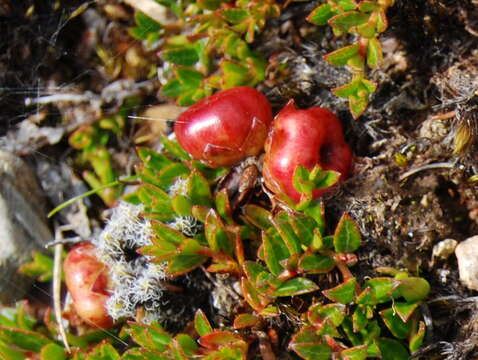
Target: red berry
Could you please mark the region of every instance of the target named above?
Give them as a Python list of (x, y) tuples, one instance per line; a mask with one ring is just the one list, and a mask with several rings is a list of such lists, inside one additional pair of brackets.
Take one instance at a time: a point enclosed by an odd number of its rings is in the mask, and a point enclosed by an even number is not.
[[(279, 113), (275, 118), (271, 131), (266, 142), (266, 154), (264, 162), (263, 175), (267, 186), (276, 194), (284, 194), (296, 201), (300, 201), (301, 195), (293, 185), (293, 175), (298, 164), (311, 171), (317, 164), (325, 170), (334, 170), (341, 174), (340, 181), (344, 180), (349, 174), (352, 161), (352, 151), (344, 139), (341, 123), (333, 113), (326, 109), (318, 107), (314, 107), (304, 110), (297, 109), (292, 99)], [(317, 198), (329, 189), (315, 190), (312, 197)]]
[(108, 288), (109, 279), (106, 266), (97, 259), (95, 254), (97, 251), (95, 246), (88, 243), (84, 243), (76, 246), (69, 252), (64, 262), (64, 270), (66, 285), (72, 297), (75, 310), (82, 319), (87, 323), (96, 327), (105, 328), (111, 328), (113, 325), (113, 319), (108, 315), (106, 307), (106, 302), (109, 297)]
[(262, 152), (272, 118), (271, 107), (266, 97), (254, 88), (246, 87), (237, 87), (222, 91), (204, 99), (191, 107), (180, 115), (175, 124), (175, 134), (180, 145), (195, 158), (201, 160), (211, 167), (229, 166), (249, 156), (254, 156)]

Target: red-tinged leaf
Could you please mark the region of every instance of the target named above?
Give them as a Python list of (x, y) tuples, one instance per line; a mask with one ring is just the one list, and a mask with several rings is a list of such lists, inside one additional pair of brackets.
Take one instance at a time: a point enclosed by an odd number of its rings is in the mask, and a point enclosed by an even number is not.
[(217, 193), (217, 194), (215, 198), (215, 203), (218, 214), (229, 224), (234, 224), (234, 221), (232, 217), (232, 212), (228, 194), (226, 189), (224, 189)]
[(376, 26), (377, 32), (381, 33), (385, 31), (387, 29), (388, 25), (388, 21), (384, 10), (379, 10), (377, 14), (377, 24)]
[(93, 348), (88, 354), (86, 358), (86, 360), (119, 360), (120, 356), (116, 349), (109, 343), (103, 342)]
[(409, 354), (405, 347), (398, 341), (386, 338), (378, 338), (376, 342), (381, 354), (381, 358), (385, 360), (409, 360)]
[(304, 272), (309, 274), (313, 274), (326, 273), (330, 271), (335, 267), (335, 263), (333, 259), (327, 256), (322, 254), (306, 253), (300, 259), (298, 265), (300, 270)]
[(240, 329), (254, 326), (260, 322), (258, 321), (260, 321), (258, 317), (252, 314), (246, 313), (242, 314), (240, 314), (235, 317), (233, 325), (235, 329)]
[(232, 240), (229, 236), (225, 229), (225, 227), (221, 220), (215, 211), (211, 209), (206, 217), (205, 227), (204, 231), (207, 242), (212, 251), (216, 253), (223, 252), (229, 255), (232, 255), (234, 251), (234, 245)]
[(271, 273), (276, 276), (280, 274), (284, 269), (281, 263), (282, 260), (287, 259), (290, 255), (286, 248), (284, 250), (283, 240), (277, 235), (271, 232), (266, 232), (262, 231), (262, 242), (264, 253), (264, 259), (267, 266)]
[(354, 119), (356, 119), (360, 117), (365, 111), (369, 103), (368, 94), (363, 94), (365, 95), (358, 94), (360, 95), (350, 97), (349, 100), (349, 110), (351, 113)]
[(394, 312), (393, 308), (383, 310), (379, 312), (383, 320), (387, 327), (394, 336), (399, 339), (405, 339), (409, 335), (411, 331), (411, 327), (409, 323), (403, 322), (399, 315)]
[(214, 260), (219, 262), (211, 264), (207, 269), (208, 272), (222, 273), (235, 274), (240, 274), (240, 268), (238, 264), (234, 260), (230, 259), (219, 259), (221, 260)]
[(288, 280), (278, 287), (274, 292), (274, 296), (280, 297), (285, 296), (293, 296), (312, 292), (318, 290), (319, 288), (316, 283), (308, 279), (298, 277), (300, 278), (295, 278)]
[(334, 16), (328, 20), (329, 25), (340, 30), (342, 32), (347, 32), (353, 27), (366, 23), (369, 19), (370, 15), (355, 11), (348, 11), (346, 12), (340, 13)]
[(244, 271), (247, 277), (251, 282), (255, 284), (260, 273), (267, 273), (267, 269), (259, 263), (251, 261), (246, 261), (243, 266)]
[(362, 304), (374, 305), (379, 303), (383, 303), (391, 300), (393, 292), (400, 283), (392, 278), (386, 277), (378, 277), (366, 281), (364, 284), (364, 290), (357, 299), (357, 303)]
[(323, 305), (319, 303), (310, 307), (307, 313), (307, 316), (310, 323), (314, 325), (319, 324), (325, 321), (330, 321), (331, 325), (336, 327), (340, 325), (343, 321), (345, 317), (346, 313), (346, 306), (342, 304), (331, 304)]
[(375, 69), (379, 67), (383, 61), (383, 57), (382, 48), (380, 42), (376, 37), (373, 37), (368, 40), (367, 51), (367, 63), (370, 68)]
[(400, 280), (400, 285), (398, 286), (398, 290), (403, 297), (404, 297), (407, 302), (415, 302), (424, 300), (428, 295), (431, 289), (429, 283), (425, 279), (418, 277), (409, 277), (404, 279)]
[(359, 52), (360, 47), (359, 44), (354, 44), (347, 46), (334, 51), (324, 56), (324, 60), (333, 65), (338, 66), (342, 66), (346, 65), (350, 58), (356, 56)]
[(286, 245), (288, 250), (291, 255), (297, 254), (301, 252), (301, 245), (299, 239), (293, 230), (288, 220), (291, 215), (285, 212), (280, 212), (275, 216), (271, 220), (276, 230), (279, 234)]
[(343, 214), (338, 224), (334, 234), (334, 245), (336, 253), (351, 253), (355, 251), (360, 247), (361, 243), (361, 236), (359, 228), (355, 222), (348, 214)]
[(258, 291), (255, 288), (250, 281), (243, 277), (241, 280), (241, 285), (242, 291), (244, 298), (251, 307), (255, 310), (261, 310), (263, 307)]
[(351, 303), (354, 299), (356, 294), (357, 288), (357, 282), (355, 278), (350, 278), (345, 282), (333, 288), (326, 290), (322, 291), (323, 295), (329, 299), (333, 301), (338, 302), (342, 304), (347, 304)]
[(379, 8), (380, 8), (380, 4), (376, 2), (372, 1), (361, 1), (358, 7), (361, 12), (365, 12), (366, 13), (374, 11)]
[(302, 358), (308, 360), (329, 360), (332, 353), (332, 351), (330, 347), (322, 342), (321, 338), (315, 333), (315, 329), (312, 327), (306, 327), (294, 335), (289, 345), (289, 348)]
[(343, 360), (364, 360), (367, 358), (368, 352), (368, 345), (361, 345), (355, 347), (349, 348), (342, 351), (341, 351), (340, 355), (340, 359)]
[(194, 322), (194, 326), (197, 333), (201, 336), (203, 336), (209, 334), (213, 332), (213, 329), (207, 318), (204, 313), (201, 309), (197, 310), (197, 311), (195, 315)]
[(275, 317), (280, 315), (280, 312), (277, 306), (268, 306), (259, 312), (259, 315), (262, 317)]
[(397, 314), (399, 315), (402, 320), (402, 321), (407, 322), (413, 314), (420, 304), (419, 302), (412, 303), (400, 302), (397, 301), (393, 302), (392, 307)]
[(48, 338), (41, 334), (37, 332), (20, 329), (6, 327), (4, 326), (0, 326), (0, 342), (2, 341), (9, 345), (13, 345), (17, 348), (35, 352), (36, 353), (40, 352), (41, 348), (52, 341), (48, 339)]
[(327, 21), (337, 13), (337, 12), (333, 10), (331, 5), (329, 4), (322, 4), (311, 12), (306, 19), (307, 21), (312, 23), (316, 25), (327, 25)]
[(203, 206), (197, 206), (197, 205), (192, 207), (192, 216), (196, 219), (204, 223), (206, 222), (206, 218), (211, 208)]
[(257, 227), (263, 230), (267, 230), (273, 226), (270, 220), (271, 218), (271, 213), (265, 209), (256, 205), (249, 204), (244, 207), (244, 215), (248, 221)]
[(158, 324), (154, 323), (150, 325), (132, 322), (128, 322), (127, 332), (135, 342), (143, 348), (152, 351), (157, 351), (161, 352), (165, 351), (168, 345), (172, 341), (172, 337)]
[(223, 346), (233, 344), (237, 342), (243, 341), (240, 335), (231, 332), (225, 331), (215, 331), (211, 333), (203, 336), (198, 339), (198, 343), (202, 346), (208, 349), (212, 350), (216, 350)]
[(422, 320), (421, 322), (420, 320), (418, 328), (416, 332), (411, 335), (409, 342), (409, 348), (411, 352), (414, 352), (418, 350), (422, 344), (425, 336), (425, 333), (426, 329), (425, 324)]

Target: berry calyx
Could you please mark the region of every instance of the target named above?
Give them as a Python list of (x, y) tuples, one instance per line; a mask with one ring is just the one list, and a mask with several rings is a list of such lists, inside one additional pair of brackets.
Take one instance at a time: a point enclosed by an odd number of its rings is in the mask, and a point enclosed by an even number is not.
[[(334, 170), (341, 174), (339, 181), (343, 181), (349, 175), (352, 163), (352, 151), (344, 139), (342, 126), (339, 120), (333, 113), (326, 109), (318, 107), (314, 107), (304, 110), (297, 109), (292, 99), (279, 113), (275, 118), (265, 146), (266, 153), (264, 163), (263, 174), (267, 187), (276, 194), (284, 194), (296, 202), (301, 201), (301, 195), (293, 185), (293, 176), (296, 168), (300, 165), (311, 171), (317, 164), (324, 170)], [(316, 198), (325, 193), (330, 188), (313, 191), (312, 197)]]

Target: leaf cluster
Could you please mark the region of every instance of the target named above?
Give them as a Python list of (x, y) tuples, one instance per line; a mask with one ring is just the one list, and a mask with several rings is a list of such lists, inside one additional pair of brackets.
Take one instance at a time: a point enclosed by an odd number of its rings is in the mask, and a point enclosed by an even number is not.
[[(124, 131), (129, 107), (133, 105), (137, 100), (133, 98), (127, 100), (125, 105), (113, 116), (103, 118), (93, 124), (84, 125), (80, 127), (71, 134), (69, 138), (69, 143), (71, 147), (79, 151), (78, 160), (83, 167), (91, 168), (83, 171), (82, 176), (89, 186), (94, 189), (113, 182), (118, 178), (118, 174), (116, 173), (111, 155), (108, 149), (108, 145), (113, 140), (121, 136)], [(113, 188), (109, 187), (104, 189), (98, 193), (101, 198), (106, 205), (111, 206), (122, 192), (122, 187)]]
[(268, 18), (277, 17), (280, 13), (280, 6), (273, 0), (237, 1), (233, 2), (218, 0), (198, 0), (194, 2), (179, 3), (172, 1), (160, 1), (160, 3), (169, 8), (176, 17), (174, 25), (159, 24), (144, 14), (138, 12), (135, 17), (136, 26), (130, 29), (130, 34), (150, 45), (157, 43), (160, 47), (160, 55), (165, 64), (163, 67), (167, 81), (162, 88), (162, 93), (168, 97), (175, 98), (179, 106), (188, 106), (211, 94), (216, 89), (225, 89), (242, 85), (253, 86), (265, 78), (266, 61), (261, 55), (251, 50), (250, 45), (254, 40), (257, 33), (263, 29)]
[(376, 84), (366, 79), (366, 68), (375, 69), (379, 67), (383, 59), (382, 50), (378, 35), (386, 30), (388, 23), (386, 16), (386, 10), (394, 4), (394, 0), (363, 0), (358, 2), (354, 0), (327, 0), (327, 2), (319, 6), (310, 13), (306, 20), (317, 25), (329, 25), (337, 37), (346, 34), (353, 34), (357, 36), (357, 41), (353, 44), (334, 51), (324, 56), (325, 60), (335, 66), (348, 66), (352, 73), (352, 80), (348, 84), (332, 90), (337, 96), (347, 98), (349, 102), (349, 108), (354, 118), (358, 118), (365, 110), (368, 104), (370, 96), (376, 89)]

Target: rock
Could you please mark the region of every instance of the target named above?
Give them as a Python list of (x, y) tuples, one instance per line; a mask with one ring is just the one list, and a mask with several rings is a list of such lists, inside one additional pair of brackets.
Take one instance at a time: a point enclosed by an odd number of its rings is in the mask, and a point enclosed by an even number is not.
[(442, 260), (446, 260), (455, 250), (458, 243), (456, 240), (452, 239), (445, 239), (434, 245), (432, 253), (432, 258), (437, 258)]
[(42, 251), (46, 243), (52, 240), (52, 236), (47, 224), (45, 208), (41, 190), (32, 171), (23, 160), (12, 154), (4, 151), (0, 151), (0, 274), (0, 303), (9, 304), (23, 297), (31, 280), (18, 273), (18, 267), (30, 258), (33, 251)]
[(464, 285), (470, 289), (474, 290), (478, 290), (478, 236), (473, 236), (463, 241), (458, 244), (455, 250), (455, 254), (457, 258), (459, 271), (460, 279)]

